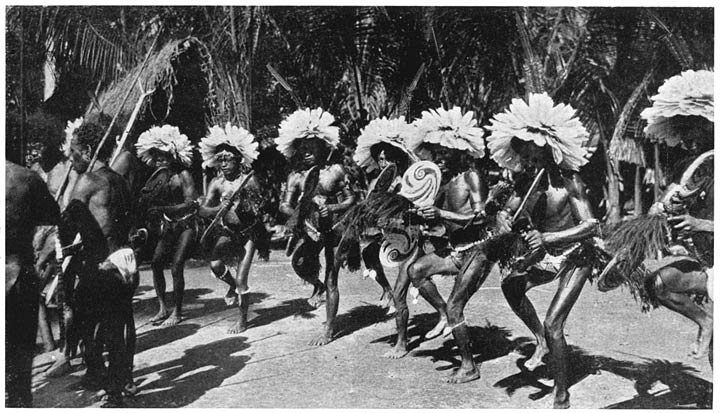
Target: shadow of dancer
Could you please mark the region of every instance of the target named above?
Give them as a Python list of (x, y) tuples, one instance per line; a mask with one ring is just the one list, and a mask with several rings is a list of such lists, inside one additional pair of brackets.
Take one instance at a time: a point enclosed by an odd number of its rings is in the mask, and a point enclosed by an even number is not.
[[(570, 387), (580, 382), (590, 375), (606, 371), (635, 382), (634, 386), (639, 395), (628, 400), (610, 405), (605, 407), (612, 408), (672, 409), (683, 407), (694, 407), (703, 408), (711, 406), (712, 398), (712, 383), (698, 377), (692, 373), (697, 373), (696, 369), (683, 363), (654, 359), (647, 359), (643, 362), (620, 360), (605, 356), (591, 355), (574, 346), (570, 346), (569, 356), (570, 374), (569, 381)], [(547, 366), (543, 365), (531, 372), (524, 368), (524, 361), (530, 357), (534, 349), (530, 346), (521, 349), (525, 357), (517, 361), (520, 372), (505, 378), (495, 383), (495, 387), (504, 388), (508, 395), (512, 395), (519, 389), (525, 387), (536, 387), (538, 391), (529, 395), (530, 400), (538, 400), (552, 393), (552, 384), (545, 384), (552, 381), (552, 376)], [(669, 389), (651, 394), (650, 390), (658, 382), (666, 385)]]
[(245, 337), (233, 336), (207, 344), (196, 346), (185, 351), (184, 355), (180, 358), (144, 368), (136, 371), (136, 377), (142, 382), (144, 378), (148, 379), (139, 385), (140, 393), (128, 404), (132, 407), (180, 407), (188, 405), (202, 396), (208, 391), (219, 386), (223, 381), (239, 372), (246, 364), (251, 356), (233, 354), (249, 348)]
[[(514, 339), (510, 339), (511, 333), (509, 329), (491, 324), (487, 319), (485, 326), (472, 326), (468, 328), (469, 335), (471, 340), (471, 350), (474, 355), (474, 359), (475, 363), (479, 364), (485, 361), (491, 360), (502, 357), (512, 352), (517, 348), (531, 341), (530, 337), (519, 337)], [(440, 347), (436, 348), (416, 351), (413, 355), (415, 357), (430, 357), (433, 362), (446, 362), (447, 364), (437, 367), (436, 370), (441, 371), (459, 368), (461, 364), (459, 350), (456, 345), (454, 340), (449, 339), (444, 341)]]

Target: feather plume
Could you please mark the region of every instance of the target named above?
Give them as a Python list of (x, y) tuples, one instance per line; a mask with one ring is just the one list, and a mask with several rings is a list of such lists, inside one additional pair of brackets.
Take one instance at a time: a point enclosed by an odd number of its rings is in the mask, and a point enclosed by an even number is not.
[(66, 127), (64, 131), (65, 135), (65, 140), (62, 145), (62, 150), (66, 157), (70, 158), (70, 148), (74, 133), (76, 129), (82, 125), (85, 118), (81, 117), (72, 121), (68, 121)]
[(423, 112), (421, 117), (414, 122), (415, 130), (414, 136), (409, 140), (408, 145), (411, 150), (416, 151), (424, 143), (438, 144), (450, 148), (468, 152), (473, 158), (481, 158), (485, 156), (484, 130), (478, 126), (472, 110), (463, 114), (459, 106), (448, 110), (440, 108)]
[(165, 125), (161, 127), (155, 126), (144, 132), (139, 137), (136, 146), (138, 157), (148, 165), (154, 166), (154, 161), (152, 151), (157, 150), (166, 153), (174, 159), (182, 164), (186, 167), (190, 166), (192, 162), (192, 153), (193, 147), (186, 135), (181, 134), (178, 127), (169, 125)]
[(293, 143), (298, 139), (318, 138), (323, 140), (332, 148), (338, 147), (339, 139), (339, 128), (335, 126), (331, 126), (335, 121), (334, 116), (320, 108), (312, 109), (300, 109), (294, 112), (281, 122), (278, 131), (278, 136), (275, 140), (277, 144), (277, 148), (285, 157), (290, 158), (294, 154), (295, 150)]
[(540, 94), (534, 93), (529, 95), (528, 101), (519, 98), (513, 99), (511, 104), (506, 111), (495, 115), (491, 121), (491, 125), (485, 128), (492, 133), (487, 139), (491, 156), (500, 166), (517, 172), (522, 170), (520, 156), (511, 148), (511, 140), (515, 138), (534, 143), (539, 146), (549, 146), (552, 152), (555, 163), (565, 169), (576, 171), (588, 162), (586, 142), (589, 138), (589, 133), (576, 116), (576, 112), (571, 106), (563, 104), (554, 105), (553, 101), (546, 93)]
[(410, 151), (406, 145), (408, 140), (414, 134), (414, 127), (406, 122), (404, 117), (402, 116), (396, 119), (381, 118), (370, 121), (362, 131), (357, 141), (357, 147), (353, 156), (353, 160), (361, 167), (370, 170), (375, 169), (377, 165), (371, 155), (371, 148), (375, 145), (381, 143), (387, 143), (402, 150), (410, 155)]
[(199, 146), (203, 161), (202, 168), (215, 168), (219, 166), (217, 160), (218, 155), (224, 151), (218, 152), (218, 147), (225, 145), (235, 148), (242, 155), (242, 162), (246, 165), (250, 167), (258, 156), (258, 144), (252, 134), (243, 128), (235, 126), (228, 122), (224, 128), (216, 125), (212, 126), (209, 130), (207, 135), (200, 142)]
[(644, 130), (645, 134), (653, 141), (658, 141), (671, 146), (676, 146), (680, 143), (683, 131), (675, 130), (669, 121), (676, 116), (700, 116), (714, 123), (714, 72), (706, 70), (693, 71), (688, 70), (666, 80), (658, 90), (658, 94), (650, 98), (653, 102), (653, 106), (642, 111), (640, 116), (648, 122)]

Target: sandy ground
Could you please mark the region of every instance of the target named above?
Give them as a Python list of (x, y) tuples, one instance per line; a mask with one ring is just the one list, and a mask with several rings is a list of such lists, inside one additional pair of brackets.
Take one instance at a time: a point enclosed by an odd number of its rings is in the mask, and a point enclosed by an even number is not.
[[(460, 362), (451, 337), (426, 341), (421, 337), (437, 322), (437, 315), (421, 298), (417, 304), (410, 303), (410, 335), (412, 352), (401, 360), (387, 360), (382, 357), (396, 337), (394, 320), (386, 315), (378, 300), (382, 291), (371, 279), (363, 279), (360, 273), (340, 273), (339, 338), (325, 347), (309, 347), (308, 342), (322, 331), (326, 308), (314, 309), (304, 301), (312, 289), (293, 274), (289, 261), (281, 251), (273, 251), (270, 262), (257, 262), (250, 275), (252, 294), (250, 329), (239, 335), (227, 335), (238, 309), (226, 307), (222, 298), (227, 288), (211, 276), (206, 266), (186, 269), (186, 320), (174, 327), (160, 328), (147, 323), (158, 309), (150, 271), (144, 268), (134, 304), (139, 335), (134, 374), (140, 392), (126, 403), (130, 407), (355, 408), (552, 408), (552, 388), (545, 366), (530, 374), (518, 367), (534, 349), (531, 333), (509, 309), (502, 295), (497, 274), (492, 274), (467, 306), (466, 318), (471, 330), (476, 361), (481, 362), (481, 379), (461, 385), (444, 384), (443, 380)], [(686, 356), (697, 331), (693, 323), (663, 308), (642, 314), (639, 305), (622, 289), (600, 294), (593, 285), (587, 285), (566, 324), (566, 338), (571, 347), (572, 374), (571, 401), (573, 408), (698, 408), (712, 398), (712, 371), (707, 359), (695, 360)], [(33, 383), (35, 407), (97, 407), (99, 403), (95, 394), (77, 386), (84, 369), (77, 359), (72, 374), (58, 379), (47, 379), (43, 373), (52, 362), (53, 352), (36, 356)], [(529, 295), (542, 315), (558, 284), (557, 282), (533, 290)], [(452, 277), (435, 278), (441, 293), (447, 297), (452, 287)], [(171, 289), (170, 274), (165, 274)]]

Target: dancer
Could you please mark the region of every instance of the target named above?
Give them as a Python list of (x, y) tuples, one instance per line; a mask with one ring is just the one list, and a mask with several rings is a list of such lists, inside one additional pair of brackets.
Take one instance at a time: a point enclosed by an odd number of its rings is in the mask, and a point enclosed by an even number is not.
[[(622, 257), (618, 273), (630, 280), (631, 289), (642, 297), (645, 307), (661, 305), (690, 319), (698, 325), (698, 336), (691, 348), (690, 356), (697, 358), (709, 355), (712, 364), (713, 313), (712, 274), (714, 255), (713, 243), (714, 173), (714, 109), (713, 72), (704, 70), (696, 71), (689, 70), (667, 79), (653, 98), (653, 106), (644, 110), (640, 116), (648, 121), (645, 131), (649, 138), (671, 147), (681, 146), (689, 155), (687, 168), (678, 168), (683, 174), (672, 178), (673, 182), (659, 201), (650, 209), (648, 217), (640, 217), (620, 228), (608, 237), (607, 242), (611, 248), (617, 248), (617, 257)], [(651, 251), (646, 240), (648, 234), (639, 234), (630, 226), (655, 222), (660, 225), (644, 231), (660, 241), (653, 246), (661, 246), (663, 258), (657, 260), (657, 248)], [(675, 239), (669, 246), (665, 234), (671, 229)], [(641, 263), (642, 258), (653, 257)]]
[[(380, 182), (380, 185), (387, 186), (386, 190), (396, 194), (401, 188), (400, 180), (407, 168), (416, 158), (407, 147), (407, 141), (412, 135), (414, 128), (404, 120), (404, 116), (397, 119), (389, 120), (385, 118), (372, 120), (361, 132), (357, 142), (357, 146), (353, 159), (357, 165), (364, 169), (366, 173), (381, 172), (390, 166), (394, 171), (395, 179), (391, 182)], [(387, 305), (390, 314), (394, 312), (392, 290), (379, 259), (380, 246), (382, 242), (382, 234), (379, 228), (366, 229), (364, 236), (361, 255), (366, 268), (363, 276), (372, 278), (383, 288), (381, 300), (387, 296)], [(368, 184), (368, 191), (381, 190), (376, 187), (381, 174), (380, 173)]]
[[(293, 170), (288, 177), (285, 192), (281, 199), (280, 212), (289, 217), (294, 233), (288, 252), (292, 254), (292, 266), (300, 278), (313, 285), (313, 292), (308, 302), (317, 308), (322, 302), (322, 295), (327, 291), (327, 319), (332, 321), (337, 313), (339, 302), (337, 279), (339, 268), (335, 265), (334, 250), (338, 240), (331, 230), (335, 220), (355, 203), (355, 194), (350, 190), (343, 167), (330, 161), (339, 141), (339, 129), (331, 125), (335, 120), (334, 116), (320, 108), (299, 110), (290, 115), (281, 123), (276, 141), (280, 152), (290, 161)], [(325, 333), (311, 341), (310, 345), (325, 345), (333, 339), (332, 323), (326, 323)], [(324, 248), (326, 266), (324, 283), (319, 280), (319, 253)]]
[[(590, 263), (584, 260), (584, 242), (596, 234), (598, 227), (585, 193), (585, 188), (578, 172), (579, 168), (588, 162), (586, 143), (588, 133), (570, 106), (562, 104), (555, 105), (550, 96), (543, 94), (529, 94), (528, 100), (514, 99), (506, 112), (495, 115), (487, 129), (493, 133), (487, 139), (492, 158), (502, 167), (518, 172), (525, 170), (532, 176), (545, 172), (539, 179), (539, 188), (521, 189), (508, 203), (507, 213), (498, 213), (499, 226), (517, 224), (517, 222), (502, 223), (522, 205), (521, 194), (529, 192), (525, 211), (529, 211), (534, 228), (523, 228), (523, 237), (528, 243), (532, 253), (517, 262), (513, 269), (502, 281), (502, 290), (512, 309), (531, 330), (537, 341), (535, 352), (524, 366), (531, 371), (541, 364), (544, 355), (550, 353), (550, 365), (555, 382), (554, 391), (554, 408), (569, 408), (567, 344), (564, 335), (564, 323), (592, 271)], [(544, 323), (540, 322), (535, 310), (526, 293), (529, 289), (549, 282), (559, 278), (558, 289), (551, 302)]]
[[(269, 252), (269, 236), (262, 221), (263, 204), (268, 198), (262, 194), (262, 187), (251, 168), (258, 155), (257, 146), (254, 136), (244, 129), (227, 123), (225, 127), (213, 126), (206, 137), (201, 140), (199, 146), (202, 155), (204, 168), (218, 168), (221, 173), (212, 179), (209, 185), (207, 196), (199, 211), (202, 217), (214, 219), (215, 226), (208, 227), (201, 239), (204, 248), (209, 251), (210, 266), (213, 275), (227, 284), (229, 288), (224, 300), (229, 306), (238, 305), (240, 318), (228, 329), (228, 334), (239, 334), (247, 329), (250, 289), (248, 285), (248, 276), (256, 250), (261, 258), (267, 259)], [(240, 261), (237, 274), (234, 279), (224, 260), (237, 257)]]
[(460, 108), (455, 107), (448, 111), (441, 108), (423, 113), (422, 117), (415, 122), (416, 134), (410, 141), (410, 150), (431, 154), (441, 173), (441, 186), (434, 202), (419, 208), (417, 214), (434, 228), (426, 233), (426, 237), (434, 244), (434, 252), (409, 260), (401, 268), (393, 294), (397, 310), (396, 323), (398, 336), (395, 346), (383, 356), (389, 358), (402, 358), (408, 353), (407, 327), (409, 312), (406, 301), (409, 284), (415, 286), (423, 297), (440, 313), (440, 319), (436, 326), (424, 336), (427, 340), (448, 333), (447, 326), (447, 307), (431, 278), (435, 274), (450, 275), (458, 273), (468, 255), (469, 248), (481, 234), (472, 227), (468, 227), (483, 208), (484, 203), (485, 185), (478, 172), (472, 165), (472, 160), (484, 157), (483, 130), (477, 127), (473, 112), (462, 113)]
[[(186, 135), (181, 134), (177, 127), (168, 125), (152, 127), (140, 135), (135, 145), (140, 159), (155, 170), (141, 191), (141, 210), (146, 213), (146, 227), (153, 231), (158, 240), (152, 259), (153, 282), (159, 305), (159, 311), (150, 321), (154, 323), (161, 323), (163, 327), (177, 325), (182, 319), (182, 306), (185, 283), (184, 276), (184, 265), (192, 247), (198, 230), (196, 193), (194, 181), (188, 169), (192, 162), (192, 146)], [(165, 290), (164, 268), (169, 254), (172, 254), (171, 274), (173, 282), (174, 309), (170, 312), (166, 303)]]

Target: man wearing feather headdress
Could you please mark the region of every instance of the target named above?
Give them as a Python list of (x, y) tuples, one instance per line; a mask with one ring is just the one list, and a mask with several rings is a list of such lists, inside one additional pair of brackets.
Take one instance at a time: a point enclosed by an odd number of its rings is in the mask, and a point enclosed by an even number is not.
[[(342, 165), (331, 162), (332, 155), (339, 142), (339, 128), (331, 125), (335, 120), (334, 116), (320, 108), (314, 109), (300, 109), (290, 115), (280, 124), (276, 147), (291, 163), (292, 172), (288, 176), (285, 191), (281, 198), (280, 211), (287, 216), (294, 233), (292, 241), (297, 241), (294, 245), (290, 244), (293, 268), (300, 278), (313, 285), (313, 292), (308, 301), (313, 306), (319, 306), (327, 289), (327, 320), (333, 320), (338, 311), (339, 295), (337, 288), (337, 277), (339, 269), (335, 264), (334, 251), (337, 241), (331, 230), (333, 221), (355, 203), (355, 196), (348, 184), (345, 171)], [(324, 345), (333, 339), (332, 323), (326, 323), (324, 334), (312, 341), (310, 345)], [(319, 254), (324, 248), (326, 267), (324, 284), (319, 278), (320, 263)]]
[(644, 283), (649, 293), (660, 304), (694, 321), (699, 327), (697, 338), (691, 349), (691, 356), (698, 358), (710, 353), (713, 334), (713, 319), (712, 272), (714, 251), (713, 246), (714, 170), (713, 166), (714, 150), (713, 136), (714, 126), (714, 72), (705, 70), (694, 71), (689, 70), (666, 80), (653, 98), (653, 106), (644, 110), (640, 116), (648, 121), (645, 132), (651, 140), (663, 143), (670, 147), (683, 146), (694, 160), (681, 177), (676, 177), (659, 202), (651, 208), (650, 214), (666, 214), (673, 231), (687, 247), (675, 248), (671, 255), (659, 260), (646, 260), (643, 266), (650, 274)]
[[(73, 189), (58, 232), (60, 240), (56, 258), (62, 261), (63, 255), (76, 254), (78, 250), (71, 247), (73, 233), (99, 231), (100, 240), (83, 240), (78, 261), (74, 259), (64, 274), (64, 286), (73, 311), (76, 315), (76, 324), (84, 344), (84, 353), (87, 370), (84, 382), (91, 385), (99, 385), (107, 389), (107, 406), (122, 405), (122, 392), (133, 392), (132, 370), (135, 347), (135, 330), (132, 298), (140, 279), (133, 251), (127, 244), (130, 226), (130, 195), (128, 185), (124, 178), (109, 168), (106, 163), (115, 143), (108, 139), (102, 147), (98, 147), (105, 130), (104, 126), (87, 120), (74, 131), (70, 147), (70, 157), (73, 169), (80, 175)], [(92, 171), (88, 170), (94, 149), (98, 150), (96, 166)], [(106, 370), (102, 354), (104, 348), (108, 350), (110, 362)], [(93, 250), (108, 254), (106, 258), (87, 255)], [(79, 281), (73, 294), (74, 279), (77, 274)]]
[[(154, 285), (159, 304), (159, 311), (150, 321), (168, 327), (181, 322), (184, 287), (184, 265), (197, 232), (197, 209), (195, 184), (188, 168), (192, 163), (192, 146), (187, 136), (181, 133), (176, 126), (165, 125), (161, 127), (155, 126), (142, 133), (135, 145), (138, 157), (146, 164), (154, 168), (154, 172), (141, 191), (138, 210), (146, 214), (145, 224), (152, 232), (157, 241), (152, 259), (152, 268)], [(169, 253), (172, 253), (171, 273), (173, 280), (174, 307), (171, 313), (166, 306), (164, 269)]]
[[(213, 126), (206, 137), (201, 140), (199, 145), (203, 160), (203, 168), (217, 168), (221, 172), (210, 182), (205, 200), (200, 209), (200, 215), (207, 218), (220, 219), (220, 224), (209, 235), (207, 245), (202, 246), (209, 251), (210, 266), (213, 275), (227, 284), (229, 288), (225, 298), (228, 305), (238, 305), (240, 314), (237, 322), (228, 330), (228, 334), (239, 334), (247, 329), (250, 293), (248, 282), (249, 271), (256, 251), (260, 253), (261, 257), (267, 259), (269, 238), (261, 219), (263, 200), (259, 181), (252, 172), (252, 165), (258, 156), (258, 145), (253, 135), (243, 128), (232, 125), (228, 122), (225, 127)], [(236, 277), (232, 276), (230, 269), (223, 260), (236, 257), (240, 260)]]
[(406, 271), (401, 271), (394, 292), (398, 338), (394, 348), (383, 356), (390, 358), (399, 358), (407, 355), (407, 334), (408, 310), (406, 300), (410, 281), (419, 292), (440, 314), (441, 320), (424, 338), (430, 339), (450, 332), (447, 328), (447, 306), (431, 279), (434, 274), (450, 275), (458, 273), (468, 255), (468, 246), (475, 241), (466, 229), (468, 225), (483, 208), (484, 183), (476, 169), (472, 165), (472, 160), (484, 157), (483, 130), (476, 125), (473, 112), (462, 113), (460, 108), (455, 107), (448, 111), (441, 108), (423, 112), (422, 117), (414, 122), (415, 132), (409, 143), (410, 150), (431, 154), (441, 173), (439, 191), (433, 202), (418, 209), (417, 214), (434, 228), (425, 234), (434, 246), (434, 251), (406, 264)]
[[(396, 193), (400, 188), (400, 178), (414, 158), (407, 145), (407, 141), (412, 135), (414, 128), (404, 120), (404, 116), (397, 119), (389, 119), (383, 118), (370, 121), (358, 137), (356, 150), (353, 156), (355, 163), (366, 171), (366, 173), (377, 175), (369, 182), (368, 191), (374, 191), (380, 177), (379, 173), (389, 167), (394, 169), (395, 179), (391, 182), (379, 184), (388, 186), (385, 190)], [(387, 296), (389, 311), (395, 311), (390, 306), (393, 300), (392, 290), (379, 260), (380, 243), (382, 236), (379, 228), (374, 228), (362, 248), (362, 258), (366, 268), (365, 276), (373, 278), (383, 289), (383, 298)]]
[[(512, 271), (503, 278), (502, 290), (512, 309), (531, 330), (537, 341), (535, 352), (524, 364), (527, 369), (532, 371), (542, 363), (543, 356), (549, 353), (555, 386), (554, 408), (569, 407), (567, 346), (563, 330), (564, 323), (592, 270), (581, 254), (573, 260), (570, 254), (582, 250), (581, 241), (587, 240), (597, 233), (598, 222), (594, 217), (585, 193), (585, 188), (578, 172), (580, 167), (588, 162), (587, 149), (584, 144), (588, 138), (588, 132), (576, 117), (574, 109), (564, 104), (555, 105), (547, 94), (530, 93), (528, 100), (514, 99), (506, 111), (495, 115), (487, 129), (492, 133), (487, 139), (491, 156), (500, 166), (516, 172), (524, 171), (532, 176), (545, 172), (540, 178), (539, 183), (532, 193), (521, 185), (516, 186), (517, 194), (508, 201), (507, 211), (498, 213), (499, 226), (508, 229), (510, 224), (522, 234), (531, 251), (514, 265)], [(558, 288), (542, 324), (535, 310), (526, 293), (529, 289), (560, 278)], [(509, 222), (507, 217), (521, 207), (521, 196), (527, 192), (524, 211), (529, 211), (530, 225)]]

